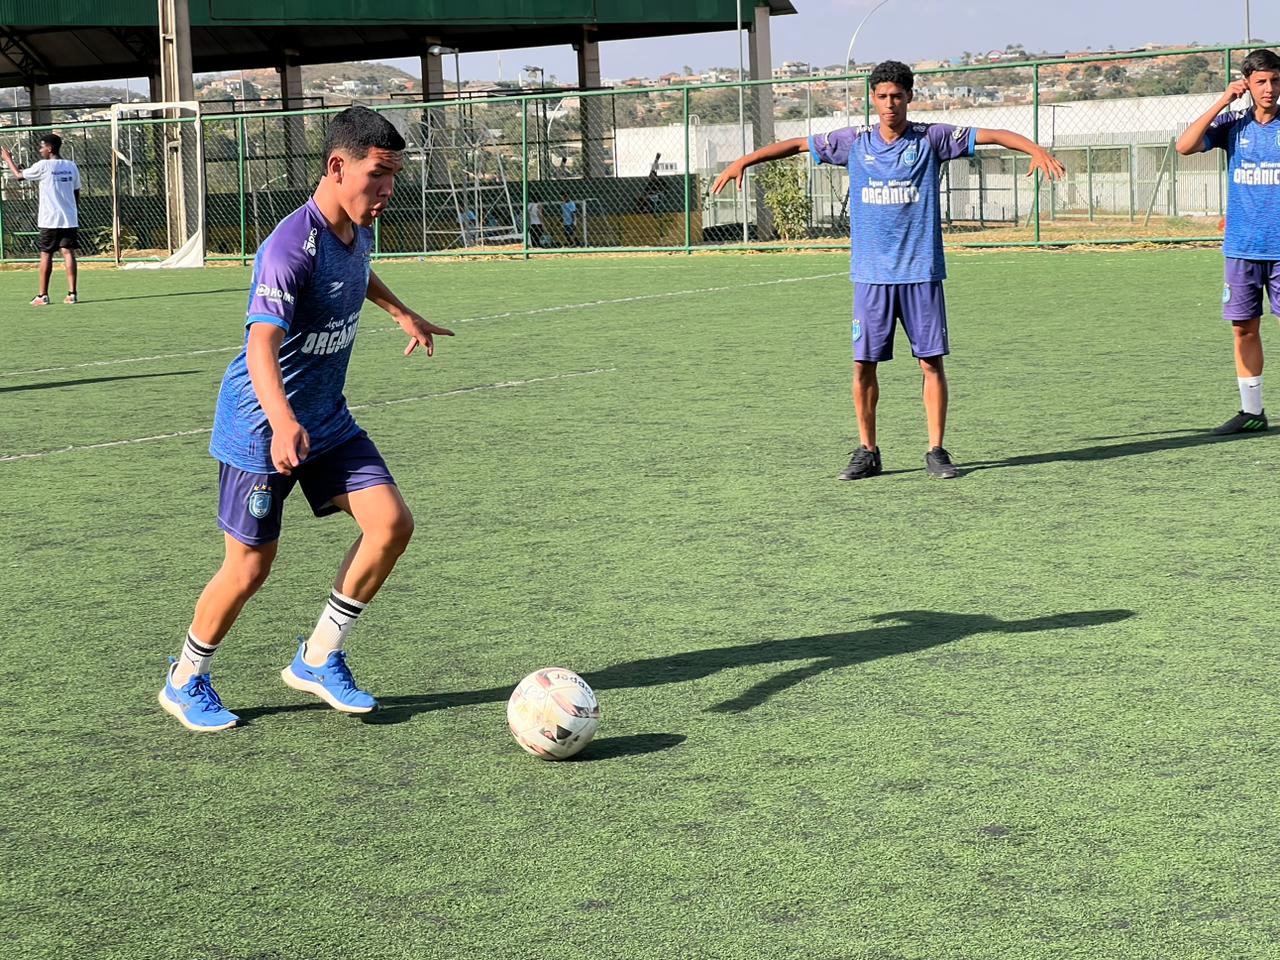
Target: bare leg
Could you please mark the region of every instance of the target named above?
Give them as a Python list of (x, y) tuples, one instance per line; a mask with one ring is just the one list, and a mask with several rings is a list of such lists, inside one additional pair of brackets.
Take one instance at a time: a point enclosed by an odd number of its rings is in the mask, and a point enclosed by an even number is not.
[(40, 252), (38, 269), (39, 285), (38, 293), (42, 296), (47, 296), (52, 270), (52, 253)]
[(1256, 318), (1251, 320), (1233, 323), (1234, 347), (1235, 363), (1238, 377), (1250, 377), (1261, 376), (1263, 372), (1263, 350), (1260, 329), (1261, 318)]
[(191, 630), (196, 639), (206, 646), (217, 646), (229, 631), (246, 603), (261, 587), (266, 580), (278, 549), (278, 541), (259, 546), (245, 545), (225, 534), (225, 555), (223, 564), (205, 588), (196, 604)]
[(397, 487), (391, 484), (384, 484), (336, 497), (333, 503), (352, 516), (360, 527), (361, 533), (352, 546), (340, 566), (334, 581), (334, 590), (365, 605), (371, 601), (387, 578), (407, 546), (414, 530), (413, 518)]
[(926, 416), (930, 448), (943, 446), (948, 402), (948, 386), (945, 374), (943, 356), (919, 359), (923, 376), (922, 393)]
[(63, 248), (62, 252), (63, 254), (64, 264), (68, 285), (68, 293), (74, 293), (78, 291), (77, 284), (78, 266), (75, 251), (68, 248)]
[(852, 384), (852, 393), (861, 444), (872, 451), (876, 448), (876, 411), (879, 393), (876, 362), (855, 361)]

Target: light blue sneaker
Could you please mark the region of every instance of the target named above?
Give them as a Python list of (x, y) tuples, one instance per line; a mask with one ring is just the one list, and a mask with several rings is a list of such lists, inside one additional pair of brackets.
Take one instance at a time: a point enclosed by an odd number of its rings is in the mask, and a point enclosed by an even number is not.
[(335, 709), (345, 713), (360, 714), (371, 712), (377, 705), (377, 701), (372, 695), (358, 688), (348, 665), (343, 651), (332, 652), (322, 667), (313, 666), (304, 661), (305, 638), (300, 638), (299, 648), (292, 663), (281, 671), (281, 676), (286, 685), (296, 690), (311, 693), (325, 701)]
[(158, 701), (164, 710), (172, 715), (189, 730), (200, 732), (215, 732), (234, 727), (239, 720), (238, 716), (225, 708), (211, 683), (210, 674), (194, 675), (183, 687), (175, 687), (172, 682), (173, 668), (177, 661), (171, 657), (165, 685), (158, 695)]

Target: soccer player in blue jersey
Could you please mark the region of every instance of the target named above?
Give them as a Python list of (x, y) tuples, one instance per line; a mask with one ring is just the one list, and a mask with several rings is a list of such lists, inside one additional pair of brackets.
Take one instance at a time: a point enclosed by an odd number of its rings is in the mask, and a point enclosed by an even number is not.
[(377, 448), (352, 417), (342, 391), (363, 302), (366, 298), (388, 312), (409, 337), (406, 357), (421, 345), (431, 357), (436, 335), (453, 335), (408, 309), (371, 270), (372, 222), (388, 207), (406, 143), (387, 120), (366, 108), (354, 106), (332, 118), (325, 141), (325, 171), (312, 198), (280, 223), (257, 252), (248, 302), (244, 348), (228, 367), (219, 392), (210, 452), (219, 462), (219, 525), (224, 532), (225, 561), (201, 594), (180, 656), (172, 662), (158, 701), (191, 731), (217, 731), (236, 725), (238, 717), (224, 707), (209, 678), (213, 656), (247, 601), (265, 582), (277, 553), (284, 501), (297, 483), (317, 517), (342, 511), (353, 517), (361, 532), (342, 561), (318, 624), (281, 675), (287, 686), (313, 694), (343, 713), (368, 713), (377, 703), (356, 685), (342, 647), (352, 625), (381, 587), (413, 535), (413, 518)]
[(913, 92), (914, 74), (906, 64), (885, 60), (870, 75), (871, 96), (880, 122), (870, 127), (852, 127), (771, 144), (735, 161), (719, 176), (711, 191), (718, 194), (731, 180), (742, 186), (743, 171), (750, 165), (810, 152), (815, 162), (847, 166), (850, 188), (851, 276), (854, 286), (852, 333), (854, 363), (852, 393), (861, 444), (838, 476), (842, 481), (866, 478), (883, 472), (876, 431), (876, 408), (879, 396), (877, 364), (892, 359), (895, 324), (901, 321), (923, 374), (923, 398), (930, 442), (924, 461), (929, 477), (952, 478), (959, 472), (943, 445), (949, 393), (942, 360), (950, 350), (942, 282), (945, 277), (939, 198), (942, 163), (973, 154), (977, 144), (995, 144), (1031, 156), (1029, 175), (1039, 171), (1054, 179), (1065, 173), (1061, 164), (1041, 146), (1011, 131), (908, 122), (907, 111)]
[[(1262, 397), (1263, 351), (1260, 330), (1265, 289), (1272, 313), (1280, 318), (1280, 80), (1280, 56), (1267, 48), (1249, 52), (1241, 66), (1242, 79), (1235, 80), (1209, 110), (1187, 127), (1175, 145), (1181, 154), (1189, 155), (1216, 148), (1226, 151), (1228, 162), (1228, 201), (1224, 242), (1225, 280), (1222, 298), (1224, 319), (1233, 325), (1235, 362), (1241, 405), (1238, 414), (1211, 431), (1219, 435), (1263, 431), (1269, 428)], [(1252, 108), (1226, 113), (1221, 112), (1247, 92), (1253, 100)]]

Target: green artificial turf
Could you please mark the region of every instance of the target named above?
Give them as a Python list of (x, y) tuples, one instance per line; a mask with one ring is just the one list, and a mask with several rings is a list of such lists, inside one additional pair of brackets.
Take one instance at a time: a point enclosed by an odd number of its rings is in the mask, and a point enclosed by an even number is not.
[[(966, 472), (953, 483), (926, 479), (918, 375), (905, 342), (881, 374), (883, 477), (846, 485), (833, 480), (852, 448), (847, 257), (790, 254), (385, 264), (377, 270), (406, 301), (459, 332), (430, 359), (401, 357), (404, 341), (376, 307), (365, 310), (346, 396), (384, 453), (417, 519), (416, 539), (348, 644), (357, 676), (383, 703), (367, 721), (337, 714), (282, 686), (278, 673), (318, 614), (353, 529), (347, 518), (312, 519), (300, 494), (290, 500), (278, 566), (216, 657), (214, 680), (245, 726), (221, 735), (191, 735), (156, 706), (166, 655), (177, 653), (197, 595), (220, 561), (215, 464), (205, 454), (217, 385), (240, 339), (248, 271), (83, 272), (80, 306), (31, 309), (32, 273), (1, 273), (0, 450), (0, 557), (0, 957), (327, 960), (339, 958), (820, 958), (832, 960), (1274, 957), (1280, 948), (1275, 604), (1268, 574), (1278, 533), (1276, 437), (1209, 438), (1237, 406), (1229, 333), (1218, 318), (1221, 258), (1214, 250), (951, 255), (952, 415), (947, 445)], [(551, 765), (522, 753), (505, 730), (505, 697), (523, 675), (548, 664), (575, 668), (596, 688), (604, 716), (597, 739), (578, 760)]]

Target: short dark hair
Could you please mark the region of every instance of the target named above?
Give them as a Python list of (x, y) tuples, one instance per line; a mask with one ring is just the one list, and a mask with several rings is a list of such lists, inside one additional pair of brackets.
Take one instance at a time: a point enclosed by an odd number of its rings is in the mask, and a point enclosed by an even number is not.
[(354, 159), (364, 159), (371, 148), (392, 151), (403, 151), (406, 145), (404, 139), (392, 124), (383, 116), (363, 106), (353, 106), (333, 116), (327, 130), (324, 147), (325, 164), (335, 150), (340, 150)]
[(1271, 50), (1263, 48), (1252, 51), (1246, 57), (1241, 66), (1241, 73), (1243, 77), (1248, 78), (1256, 71), (1280, 72), (1280, 56)]
[(893, 83), (908, 91), (913, 90), (914, 80), (914, 74), (909, 66), (899, 61), (887, 60), (878, 64), (871, 73), (869, 80), (870, 87), (873, 91), (881, 83)]
[(48, 133), (41, 136), (39, 142), (43, 144), (48, 144), (52, 152), (56, 155), (60, 154), (60, 150), (62, 143), (62, 139), (59, 135), (52, 133)]

